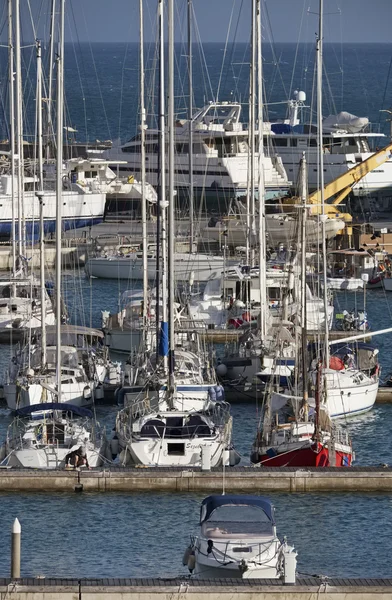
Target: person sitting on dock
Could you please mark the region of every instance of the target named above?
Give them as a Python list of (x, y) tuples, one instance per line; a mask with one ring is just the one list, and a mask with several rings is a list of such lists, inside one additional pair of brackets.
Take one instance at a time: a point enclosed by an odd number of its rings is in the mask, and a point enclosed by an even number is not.
[(87, 457), (86, 449), (82, 445), (78, 449), (71, 452), (66, 455), (65, 460), (65, 468), (73, 468), (75, 469), (85, 465), (89, 470), (90, 468)]

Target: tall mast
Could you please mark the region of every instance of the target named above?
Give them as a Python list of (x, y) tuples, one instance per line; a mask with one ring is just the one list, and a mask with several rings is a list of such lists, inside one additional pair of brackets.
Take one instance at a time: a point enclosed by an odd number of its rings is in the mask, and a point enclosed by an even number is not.
[(257, 106), (258, 112), (258, 187), (259, 209), (259, 280), (260, 302), (260, 333), (262, 342), (266, 336), (267, 301), (265, 281), (266, 277), (266, 250), (265, 227), (265, 192), (264, 169), (264, 154), (263, 131), (263, 94), (262, 71), (262, 47), (261, 24), (261, 9), (260, 0), (256, 0), (256, 18), (257, 40), (257, 84), (258, 102)]
[(15, 277), (16, 269), (16, 238), (15, 215), (15, 117), (14, 94), (14, 57), (13, 34), (13, 21), (12, 4), (13, 0), (8, 0), (8, 35), (9, 57), (9, 68), (8, 72), (9, 86), (9, 107), (10, 129), (11, 172), (11, 207), (12, 213), (11, 230), (12, 252), (12, 276)]
[(22, 104), (22, 84), (21, 61), (20, 21), (20, 7), (19, 0), (15, 0), (15, 42), (16, 46), (15, 50), (16, 70), (16, 133), (17, 145), (18, 167), (17, 171), (18, 203), (18, 251), (19, 257), (25, 254), (25, 242), (24, 219), (23, 201), (24, 171), (23, 123)]
[(145, 110), (144, 85), (144, 32), (143, 9), (143, 0), (139, 0), (139, 13), (140, 35), (140, 62), (139, 66), (140, 74), (140, 113), (141, 119), (140, 128), (141, 150), (141, 176), (142, 196), (141, 201), (142, 223), (142, 242), (143, 252), (142, 256), (143, 264), (143, 326), (145, 329), (147, 322), (148, 288), (147, 259), (147, 213), (145, 188), (146, 184), (145, 157), (145, 132), (146, 126), (145, 119), (146, 115)]
[[(164, 0), (158, 0), (159, 41), (160, 55), (159, 84), (159, 163), (160, 177), (159, 196), (160, 228), (162, 259), (162, 317), (160, 329), (159, 353), (163, 360), (163, 367), (164, 375), (168, 375), (168, 301), (167, 278), (167, 243), (166, 220), (166, 210), (167, 206), (166, 195), (166, 185), (165, 126), (165, 75), (164, 62), (165, 58), (164, 53)], [(157, 313), (159, 316), (159, 286), (158, 284), (157, 295)]]
[[(256, 0), (252, 0), (252, 13), (251, 36), (251, 57), (250, 80), (250, 99), (249, 106), (250, 116), (249, 120), (250, 134), (250, 203), (249, 210), (250, 226), (249, 230), (250, 236), (250, 243), (254, 244), (255, 236), (256, 232), (255, 227), (255, 128), (256, 106), (255, 102), (256, 84), (256, 4)], [(252, 245), (250, 249), (250, 263), (252, 267), (254, 264), (254, 246)]]
[(56, 0), (52, 0), (51, 5), (51, 15), (50, 32), (49, 65), (49, 82), (48, 87), (47, 110), (46, 137), (46, 159), (48, 160), (50, 157), (50, 142), (52, 131), (52, 106), (53, 84), (53, 74), (54, 52), (54, 44), (55, 18)]
[(189, 126), (188, 137), (189, 135), (188, 152), (189, 180), (189, 204), (190, 226), (190, 254), (193, 250), (194, 232), (194, 192), (193, 169), (193, 124), (192, 120), (193, 114), (193, 65), (192, 42), (192, 22), (193, 0), (188, 0), (187, 22), (188, 36), (188, 79), (189, 97), (188, 120)]
[(64, 99), (63, 95), (64, 55), (64, 22), (65, 0), (60, 0), (60, 9), (59, 45), (57, 59), (57, 85), (56, 104), (57, 102), (56, 129), (57, 161), (56, 170), (56, 358), (58, 399), (61, 403), (61, 261), (62, 239), (62, 191), (63, 157), (63, 107)]
[[(168, 275), (169, 305), (171, 309), (169, 312), (169, 389), (171, 392), (174, 388), (174, 349), (175, 345), (174, 318), (174, 304), (175, 298), (174, 294), (175, 286), (174, 257), (174, 234), (175, 236), (174, 205), (175, 196), (174, 187), (174, 150), (175, 146), (174, 131), (174, 0), (168, 0), (168, 131), (169, 135), (168, 144), (169, 193), (168, 219), (169, 221), (168, 268)], [(188, 153), (191, 154), (191, 148)]]
[(300, 193), (301, 201), (301, 285), (301, 340), (302, 344), (301, 348), (302, 362), (303, 395), (302, 404), (305, 414), (305, 420), (307, 420), (308, 414), (308, 390), (307, 379), (308, 375), (307, 362), (307, 325), (306, 302), (306, 226), (307, 208), (306, 206), (308, 193), (307, 184), (307, 168), (305, 154), (304, 153), (300, 163), (301, 183), (301, 189)]
[(324, 361), (327, 368), (329, 367), (329, 340), (328, 317), (327, 275), (327, 254), (326, 231), (326, 219), (324, 189), (324, 167), (323, 144), (322, 111), (322, 81), (323, 59), (323, 0), (319, 0), (319, 36), (317, 42), (317, 128), (318, 140), (319, 162), (319, 174), (320, 194), (322, 209), (321, 223), (323, 272), (324, 291), (323, 295), (325, 322), (324, 335), (325, 333), (324, 352)]
[(45, 292), (45, 276), (44, 237), (44, 204), (43, 181), (43, 137), (42, 114), (42, 66), (41, 43), (38, 39), (36, 42), (37, 66), (37, 92), (36, 96), (37, 124), (38, 152), (38, 174), (39, 180), (37, 196), (38, 196), (40, 205), (40, 286), (41, 304), (41, 367), (44, 368), (46, 364), (46, 315)]

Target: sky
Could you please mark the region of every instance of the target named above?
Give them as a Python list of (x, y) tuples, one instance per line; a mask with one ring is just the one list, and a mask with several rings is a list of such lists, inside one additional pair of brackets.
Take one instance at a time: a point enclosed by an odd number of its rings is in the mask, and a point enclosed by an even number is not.
[[(68, 41), (113, 42), (138, 42), (138, 12), (139, 0), (66, 0), (66, 33)], [(392, 0), (324, 0), (325, 26), (325, 42), (377, 42), (392, 43)], [(263, 5), (263, 36), (266, 42), (313, 42), (318, 28), (318, 0), (261, 0)], [(212, 42), (224, 42), (227, 38), (232, 41), (245, 42), (249, 41), (251, 0), (193, 0), (196, 27), (199, 33), (195, 37), (195, 41)], [(147, 41), (151, 41), (155, 35), (155, 16), (157, 0), (144, 0), (145, 24), (145, 36)], [(39, 30), (39, 37), (46, 37), (50, 0), (30, 0), (32, 11), (36, 15), (41, 11)], [(176, 41), (184, 41), (186, 34), (186, 0), (174, 0), (177, 26)], [(22, 17), (26, 38), (34, 39), (27, 33), (30, 28), (27, 8), (28, 2), (22, 2), (21, 6), (25, 13)]]

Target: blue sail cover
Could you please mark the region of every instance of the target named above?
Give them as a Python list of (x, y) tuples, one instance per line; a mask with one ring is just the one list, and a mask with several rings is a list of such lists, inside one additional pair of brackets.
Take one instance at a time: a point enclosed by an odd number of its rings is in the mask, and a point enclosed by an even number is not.
[(89, 409), (65, 403), (42, 403), (28, 406), (21, 408), (16, 411), (16, 415), (25, 416), (33, 414), (34, 412), (45, 411), (52, 411), (59, 410), (63, 412), (71, 412), (79, 416), (83, 416), (87, 417), (92, 418), (92, 413)]
[(274, 509), (270, 501), (266, 498), (258, 496), (246, 495), (211, 495), (204, 499), (201, 506), (201, 516), (204, 512), (203, 519), (200, 517), (200, 524), (206, 521), (214, 510), (219, 507), (227, 505), (242, 505), (255, 506), (261, 508), (267, 516), (271, 523), (275, 525)]
[(159, 343), (159, 355), (163, 357), (168, 356), (169, 350), (168, 326), (168, 322), (161, 322), (160, 336)]

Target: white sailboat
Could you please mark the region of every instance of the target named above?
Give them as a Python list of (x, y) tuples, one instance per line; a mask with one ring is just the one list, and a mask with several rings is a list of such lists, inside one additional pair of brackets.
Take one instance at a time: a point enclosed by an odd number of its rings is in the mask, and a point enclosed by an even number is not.
[[(120, 450), (119, 457), (122, 464), (131, 463), (160, 466), (200, 466), (204, 455), (208, 454), (210, 464), (215, 466), (230, 458), (224, 453), (231, 441), (231, 420), (227, 403), (215, 402), (211, 397), (211, 382), (207, 383), (202, 371), (202, 366), (196, 354), (182, 347), (184, 339), (175, 330), (175, 310), (169, 310), (169, 306), (173, 306), (175, 273), (174, 266), (174, 165), (173, 154), (169, 151), (169, 201), (165, 199), (164, 170), (165, 159), (164, 86), (163, 0), (158, 2), (158, 15), (160, 26), (160, 115), (162, 179), (160, 189), (160, 201), (161, 247), (156, 250), (162, 252), (162, 271), (161, 310), (157, 310), (156, 319), (160, 321), (159, 336), (155, 346), (146, 355), (144, 360), (137, 365), (134, 381), (143, 384), (137, 389), (136, 385), (122, 390), (126, 406), (118, 415), (116, 423), (116, 436)], [(174, 96), (173, 91), (174, 71), (173, 4), (171, 0), (168, 4), (169, 26), (169, 150), (173, 139)], [(169, 216), (168, 239), (166, 235), (166, 211), (168, 207)], [(142, 6), (140, 1), (141, 31), (143, 31)], [(147, 339), (147, 329), (143, 335)], [(147, 311), (147, 302), (143, 304)]]
[(97, 467), (102, 465), (109, 448), (105, 435), (96, 424), (92, 425), (93, 415), (89, 410), (74, 406), (48, 402), (32, 407), (28, 407), (20, 410), (18, 415), (8, 428), (6, 440), (0, 448), (0, 466), (5, 467), (43, 469), (60, 469), (65, 467), (67, 455), (76, 450), (81, 449), (81, 453), (86, 457), (89, 467)]

